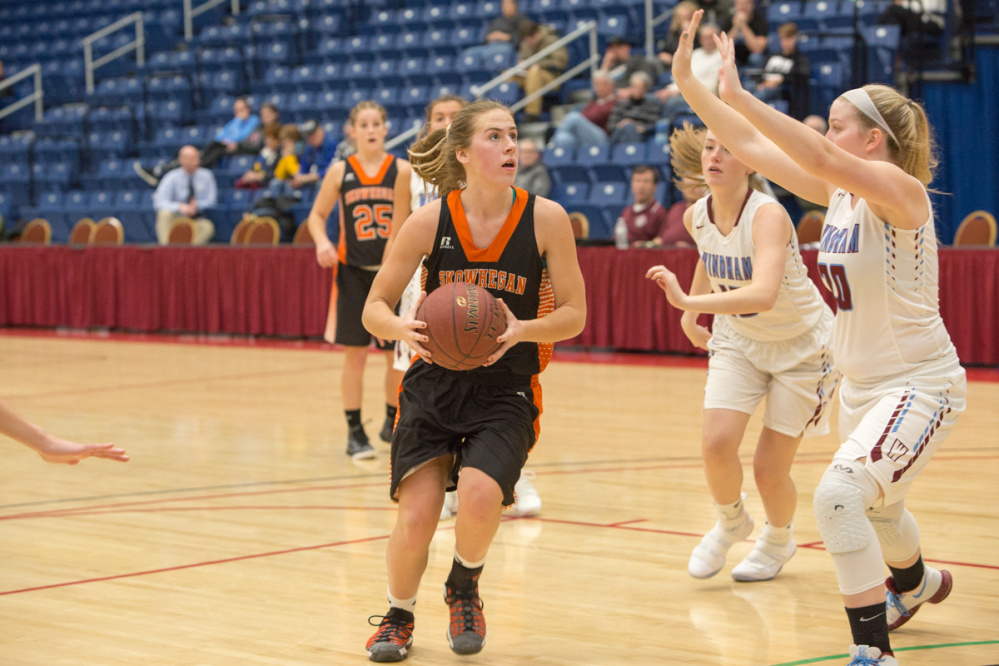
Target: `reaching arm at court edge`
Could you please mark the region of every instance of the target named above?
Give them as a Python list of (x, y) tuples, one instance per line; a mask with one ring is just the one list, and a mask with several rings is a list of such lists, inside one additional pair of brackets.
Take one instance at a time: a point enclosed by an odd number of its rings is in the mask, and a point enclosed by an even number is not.
[[(693, 50), (692, 35), (696, 35), (704, 10), (697, 10), (687, 30), (682, 33), (672, 64), (673, 78), (685, 100), (696, 114), (715, 135), (718, 139), (739, 161), (755, 170), (765, 177), (804, 199), (824, 206), (828, 205), (831, 189), (825, 181), (807, 173), (790, 157), (784, 154), (775, 143), (765, 136), (749, 121), (716, 96), (695, 77), (691, 70), (691, 57)], [(816, 138), (829, 143), (813, 130), (788, 117), (791, 121), (812, 132)], [(719, 86), (726, 85), (727, 79), (722, 74)]]
[(53, 436), (25, 419), (0, 400), (0, 432), (34, 450), (47, 462), (74, 465), (85, 458), (94, 457), (127, 462), (129, 458), (125, 451), (115, 447), (112, 443), (102, 444), (81, 444)]
[[(681, 310), (717, 314), (749, 314), (768, 311), (773, 308), (779, 294), (784, 272), (785, 256), (785, 246), (789, 242), (792, 226), (785, 210), (777, 203), (762, 205), (753, 218), (752, 236), (755, 249), (754, 271), (751, 283), (741, 288), (719, 293), (688, 294), (683, 291), (674, 273), (661, 264), (648, 270), (646, 277), (655, 281), (663, 289), (670, 304)], [(689, 230), (693, 215), (692, 206), (684, 213), (684, 222)]]
[[(890, 161), (879, 159), (864, 159), (841, 148), (801, 123), (764, 103), (742, 87), (734, 59), (734, 46), (725, 34), (715, 38), (723, 57), (723, 65), (720, 71), (719, 92), (721, 99), (742, 116), (812, 178), (820, 179), (826, 187), (826, 202), (817, 201), (786, 185), (787, 189), (809, 200), (825, 204), (837, 187), (866, 200), (874, 208), (874, 213), (890, 225), (912, 229), (923, 225), (930, 213), (923, 184)], [(888, 138), (879, 128), (875, 128), (865, 136), (864, 150), (872, 155), (880, 145), (887, 145)], [(836, 133), (841, 120), (830, 115), (830, 131)], [(762, 168), (757, 168), (763, 175), (769, 177)]]
[(340, 184), (343, 179), (345, 171), (345, 162), (339, 161), (328, 168), (307, 220), (308, 228), (316, 246), (316, 255), (318, 263), (322, 266), (327, 268), (336, 265), (338, 261), (337, 249), (329, 239), (326, 229), (326, 222), (340, 194)]
[[(688, 310), (681, 317), (681, 328), (695, 347), (708, 351), (708, 343), (712, 336), (712, 332), (706, 327), (698, 323), (699, 312)], [(695, 296), (710, 293), (710, 282), (702, 261), (698, 260), (690, 288), (690, 295)]]

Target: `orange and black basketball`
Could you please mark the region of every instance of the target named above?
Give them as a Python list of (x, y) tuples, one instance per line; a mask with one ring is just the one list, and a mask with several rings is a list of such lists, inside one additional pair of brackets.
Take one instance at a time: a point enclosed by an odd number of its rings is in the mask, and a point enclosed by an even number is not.
[(416, 315), (416, 319), (427, 323), (427, 327), (422, 331), (430, 339), (421, 345), (432, 353), (431, 360), (442, 367), (453, 370), (468, 370), (480, 367), (501, 344), (496, 339), (506, 330), (506, 320), (502, 307), (497, 299), (485, 289), (467, 282), (457, 282), (440, 286), (428, 295)]

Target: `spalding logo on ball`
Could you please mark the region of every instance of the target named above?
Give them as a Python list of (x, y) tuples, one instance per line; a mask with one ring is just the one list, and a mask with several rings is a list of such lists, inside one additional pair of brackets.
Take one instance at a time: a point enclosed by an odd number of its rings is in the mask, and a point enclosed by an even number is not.
[(422, 331), (430, 339), (421, 345), (430, 352), (433, 363), (451, 370), (470, 370), (481, 366), (501, 345), (496, 339), (506, 330), (506, 318), (502, 307), (497, 299), (485, 289), (466, 282), (456, 282), (440, 286), (427, 296), (416, 315), (417, 320), (425, 322), (428, 326)]

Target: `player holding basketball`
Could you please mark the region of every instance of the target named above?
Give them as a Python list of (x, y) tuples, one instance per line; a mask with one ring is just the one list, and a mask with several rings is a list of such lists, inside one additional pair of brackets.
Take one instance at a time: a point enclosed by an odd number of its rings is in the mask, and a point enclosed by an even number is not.
[[(391, 236), (386, 246), (385, 255), (386, 259), (396, 236), (411, 212), (438, 198), (437, 190), (413, 170), (408, 188), (397, 187)], [(462, 98), (454, 95), (443, 95), (432, 101), (426, 108), (426, 122), (423, 134), (446, 128), (467, 102)], [(521, 516), (535, 516), (540, 512), (541, 501), (528, 476), (531, 472), (524, 470), (515, 487), (515, 502), (512, 510)], [(421, 271), (417, 269), (401, 298), (398, 311), (405, 313), (417, 300), (421, 292)], [(403, 372), (409, 367), (415, 353), (405, 341), (399, 340), (395, 343), (394, 368)], [(458, 500), (456, 491), (450, 491), (446, 495), (440, 516), (443, 521), (452, 518), (457, 514)]]
[[(384, 146), (387, 131), (385, 109), (375, 102), (363, 101), (351, 110), (349, 118), (354, 128), (357, 152), (345, 160), (334, 163), (327, 171), (307, 221), (309, 230), (316, 242), (316, 254), (319, 264), (324, 267), (336, 266), (336, 321), (334, 342), (344, 346), (345, 354), (341, 385), (348, 430), (347, 453), (354, 459), (370, 459), (376, 456), (362, 425), (363, 374), (372, 337), (361, 324), (361, 315), (368, 292), (381, 263), (385, 246), (391, 231), (395, 188), (408, 185), (410, 177), (409, 163), (386, 153)], [(386, 417), (381, 432), (383, 441), (390, 441), (397, 408), (398, 385), (403, 374), (392, 367), (392, 343), (376, 339), (376, 347), (387, 352), (385, 382)], [(338, 199), (340, 215), (339, 244), (335, 247), (326, 235), (326, 220)]]
[(103, 458), (127, 463), (129, 458), (125, 451), (110, 444), (82, 444), (57, 437), (46, 432), (41, 428), (28, 421), (0, 399), (0, 433), (34, 450), (47, 462), (74, 465), (89, 457)]
[[(704, 536), (689, 558), (688, 571), (695, 578), (711, 578), (723, 568), (729, 548), (752, 533), (753, 521), (744, 507), (742, 464), (738, 452), (749, 420), (761, 401), (766, 400), (763, 429), (758, 439), (752, 468), (768, 521), (749, 555), (732, 569), (731, 577), (743, 582), (772, 580), (797, 550), (791, 529), (798, 493), (789, 471), (803, 435), (828, 433), (828, 408), (837, 380), (829, 350), (833, 315), (809, 277), (797, 246), (794, 228), (786, 211), (777, 201), (764, 194), (762, 178), (732, 156), (712, 132), (694, 131), (687, 125), (671, 136), (671, 159), (677, 176), (705, 183), (710, 193), (685, 211), (684, 224), (696, 243), (701, 259), (696, 266), (690, 296), (682, 290), (675, 275), (665, 266), (653, 266), (646, 275), (657, 282), (672, 305), (685, 311), (680, 323), (694, 346), (712, 351), (705, 393), (702, 442), (705, 473), (718, 516), (715, 527)], [(715, 313), (711, 332), (696, 323), (700, 313)]]
[[(937, 249), (933, 210), (926, 190), (935, 165), (929, 124), (921, 106), (887, 86), (871, 85), (846, 92), (832, 104), (826, 137), (762, 103), (741, 87), (730, 41), (723, 34), (719, 41), (724, 59), (718, 100), (699, 84), (689, 72), (689, 58), (674, 59), (673, 74), (687, 102), (738, 158), (800, 197), (828, 207), (819, 253), (819, 272), (838, 302), (833, 348), (837, 365), (845, 377), (840, 393), (840, 448), (815, 491), (814, 509), (820, 534), (833, 561), (852, 632), (851, 665), (897, 666), (887, 633), (905, 622), (925, 602), (938, 603), (948, 596), (952, 585), (950, 573), (923, 565), (917, 523), (903, 503), (911, 485), (952, 430), (965, 405), (966, 377), (939, 314)], [(698, 11), (677, 52), (690, 53), (692, 33), (701, 17)], [(892, 573), (883, 581), (884, 561)]]
[[(365, 307), (364, 323), (375, 336), (406, 340), (421, 357), (412, 364), (403, 380), (398, 424), (393, 439), (391, 497), (398, 502), (398, 517), (388, 542), (389, 611), (366, 646), (372, 661), (399, 661), (411, 646), (416, 596), (447, 488), (457, 488), (461, 509), (455, 522), (455, 556), (444, 592), (451, 619), (447, 635), (452, 651), (469, 655), (483, 649), (485, 626), (477, 585), (486, 555), (505, 507), (513, 503), (514, 486), (536, 438), (542, 401), (538, 375), (546, 366), (554, 342), (579, 334), (585, 322), (585, 294), (569, 220), (561, 206), (513, 187), (518, 161), (517, 130), (510, 110), (495, 101), (479, 100), (459, 111), (447, 129), (433, 131), (410, 149), (414, 169), (443, 196), (414, 212), (401, 230), (388, 260), (376, 278)], [(502, 299), (508, 323), (499, 348), (481, 368), (457, 373), (438, 367), (420, 343), (428, 340), (415, 316), (420, 301), (399, 317), (392, 310), (421, 261), (426, 272), (425, 291), (437, 289), (445, 272), (477, 268), (478, 274), (516, 276), (519, 287), (513, 293), (488, 282), (479, 285)]]

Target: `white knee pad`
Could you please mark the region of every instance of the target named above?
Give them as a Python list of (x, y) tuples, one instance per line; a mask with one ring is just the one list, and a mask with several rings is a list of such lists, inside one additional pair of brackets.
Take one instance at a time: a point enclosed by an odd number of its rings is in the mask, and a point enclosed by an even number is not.
[(889, 562), (903, 562), (915, 555), (920, 545), (920, 536), (918, 526), (913, 516), (904, 506), (904, 502), (900, 501), (890, 506), (878, 508), (868, 508), (866, 513), (876, 533), (881, 546), (883, 557)]
[(860, 463), (834, 462), (825, 472), (814, 494), (813, 505), (819, 531), (827, 550), (832, 556), (841, 592), (845, 595), (859, 594), (883, 583), (883, 564), (880, 547), (874, 530), (864, 511), (877, 497), (877, 484), (866, 472)]

